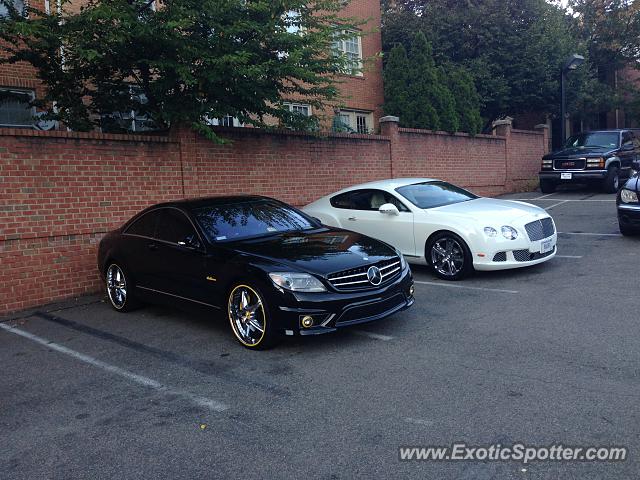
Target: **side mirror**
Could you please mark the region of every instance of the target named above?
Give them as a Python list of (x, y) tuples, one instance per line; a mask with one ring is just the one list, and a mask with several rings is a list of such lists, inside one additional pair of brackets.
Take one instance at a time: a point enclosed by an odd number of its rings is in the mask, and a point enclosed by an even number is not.
[(400, 213), (397, 207), (391, 203), (387, 203), (382, 205), (379, 208), (379, 212), (383, 214), (391, 215), (396, 216)]
[(202, 246), (196, 235), (189, 235), (179, 242), (178, 240), (178, 245), (188, 249), (199, 250), (203, 247)]

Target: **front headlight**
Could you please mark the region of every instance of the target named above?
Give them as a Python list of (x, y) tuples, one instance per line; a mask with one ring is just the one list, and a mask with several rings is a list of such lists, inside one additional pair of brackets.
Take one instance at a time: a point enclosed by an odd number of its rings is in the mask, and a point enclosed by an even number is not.
[(514, 240), (518, 237), (518, 233), (516, 229), (510, 226), (502, 226), (501, 228), (502, 234), (505, 238), (510, 240)]
[(627, 189), (622, 189), (621, 192), (621, 201), (624, 203), (638, 203), (638, 198), (637, 193)]
[(396, 252), (398, 255), (400, 259), (401, 271), (404, 271), (407, 265), (406, 261), (402, 253), (398, 250), (396, 250)]
[(269, 276), (275, 285), (291, 291), (302, 292), (323, 292), (327, 290), (322, 283), (312, 275), (304, 273), (286, 272), (274, 272), (269, 274)]
[(486, 227), (484, 228), (484, 232), (487, 236), (492, 237), (498, 236), (497, 235), (497, 231), (495, 228), (491, 227)]

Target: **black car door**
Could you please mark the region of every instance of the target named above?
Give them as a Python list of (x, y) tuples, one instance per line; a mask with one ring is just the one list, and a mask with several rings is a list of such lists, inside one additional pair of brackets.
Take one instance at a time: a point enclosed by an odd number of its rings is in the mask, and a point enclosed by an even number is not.
[(154, 266), (157, 260), (157, 243), (156, 233), (161, 214), (160, 210), (156, 209), (143, 214), (134, 221), (123, 233), (124, 248), (121, 250), (124, 257), (124, 264), (132, 276), (137, 287), (142, 288), (156, 288), (154, 270)]
[(191, 221), (184, 212), (176, 208), (163, 208), (157, 231), (158, 241), (154, 273), (157, 283), (157, 289), (170, 296), (193, 302), (212, 305), (215, 297), (216, 280), (215, 273), (207, 270), (207, 255), (203, 242)]

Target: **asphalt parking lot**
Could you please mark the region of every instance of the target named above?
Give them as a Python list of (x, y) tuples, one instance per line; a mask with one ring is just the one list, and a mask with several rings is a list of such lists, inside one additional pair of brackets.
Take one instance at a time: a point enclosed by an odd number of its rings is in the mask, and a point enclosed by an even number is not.
[[(478, 274), (462, 283), (444, 283), (415, 266), (416, 306), (389, 319), (322, 337), (284, 340), (277, 348), (262, 353), (238, 347), (222, 318), (150, 306), (126, 315), (115, 313), (96, 296), (3, 321), (0, 331), (0, 478), (286, 478), (571, 479), (638, 478), (640, 448), (640, 330), (637, 281), (640, 268), (640, 239), (619, 236), (614, 197), (580, 188), (544, 196), (538, 192), (509, 195), (503, 198), (524, 199), (551, 211), (560, 232), (556, 259), (528, 269)], [(461, 442), (471, 445), (509, 444), (629, 447), (625, 462), (480, 462), (400, 462), (398, 447), (448, 445)]]

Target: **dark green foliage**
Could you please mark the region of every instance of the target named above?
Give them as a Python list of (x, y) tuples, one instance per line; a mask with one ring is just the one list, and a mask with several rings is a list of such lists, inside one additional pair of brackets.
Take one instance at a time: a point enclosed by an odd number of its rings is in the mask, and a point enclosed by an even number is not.
[(483, 123), (480, 113), (480, 98), (476, 90), (472, 77), (468, 71), (462, 67), (453, 65), (448, 65), (446, 69), (448, 78), (448, 84), (454, 99), (456, 111), (460, 125), (460, 130), (474, 135), (479, 133), (482, 129)]
[(409, 62), (407, 57), (407, 53), (403, 45), (399, 44), (392, 48), (389, 53), (384, 70), (384, 89), (385, 97), (384, 110), (386, 115), (394, 115), (400, 117), (401, 126), (406, 126), (407, 121), (411, 96), (409, 85)]
[(579, 47), (568, 29), (570, 20), (561, 8), (541, 0), (466, 0), (397, 0), (395, 8), (388, 8), (384, 15), (383, 36), (385, 52), (397, 44), (410, 45), (413, 32), (422, 31), (434, 46), (433, 54), (437, 64), (446, 66), (451, 64), (464, 67), (471, 76), (482, 101), (482, 116), (489, 120), (523, 112), (536, 111), (556, 112), (559, 101), (559, 71), (564, 58)]
[[(41, 104), (50, 107), (56, 101), (57, 109), (48, 113), (76, 130), (88, 130), (93, 128), (100, 113), (135, 111), (152, 118), (161, 129), (177, 125), (190, 125), (213, 138), (213, 134), (207, 126), (209, 119), (230, 115), (245, 123), (263, 127), (265, 117), (274, 117), (284, 125), (296, 128), (312, 128), (313, 119), (291, 113), (282, 103), (282, 98), (303, 95), (312, 106), (321, 107), (338, 94), (334, 75), (347, 69), (347, 59), (331, 53), (333, 40), (349, 36), (343, 32), (356, 26), (349, 19), (339, 18), (338, 13), (345, 5), (339, 0), (165, 0), (157, 11), (151, 10), (149, 0), (91, 0), (80, 12), (46, 15), (31, 8), (26, 18), (13, 11), (8, 19), (0, 21), (0, 36), (5, 42), (6, 63), (25, 61), (35, 66), (48, 91)], [(291, 29), (302, 30), (304, 34), (291, 33)], [(134, 86), (134, 95), (130, 94), (129, 84)]]

